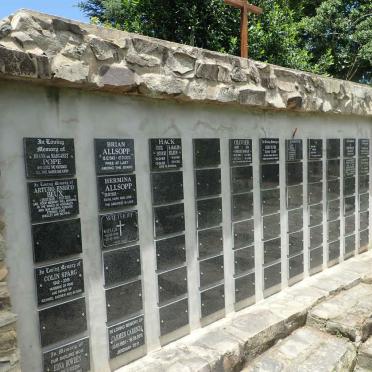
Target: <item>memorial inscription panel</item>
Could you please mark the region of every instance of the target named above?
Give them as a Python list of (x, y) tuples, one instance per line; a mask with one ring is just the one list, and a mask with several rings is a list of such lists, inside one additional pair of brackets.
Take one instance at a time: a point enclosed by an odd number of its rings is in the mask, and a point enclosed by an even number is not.
[(308, 159), (311, 160), (321, 159), (323, 155), (323, 143), (322, 139), (308, 139)]
[(264, 139), (260, 139), (260, 147), (261, 161), (264, 162), (274, 162), (279, 161), (279, 139), (277, 138), (266, 138)]
[(157, 139), (150, 139), (151, 163), (151, 171), (160, 171), (165, 170), (178, 169), (182, 167), (182, 142), (180, 138), (161, 138)]
[(250, 164), (252, 163), (252, 139), (230, 139), (230, 166), (236, 166)]
[(356, 140), (354, 139), (344, 139), (344, 157), (351, 157), (355, 156), (356, 152)]
[(358, 171), (359, 175), (365, 175), (369, 174), (369, 158), (367, 157), (363, 157), (365, 158), (359, 158), (359, 167)]
[(359, 139), (359, 156), (362, 157), (368, 157), (369, 155), (369, 139)]
[(300, 139), (293, 139), (289, 140), (286, 140), (286, 150), (287, 148), (286, 155), (286, 161), (288, 162), (299, 161), (303, 159), (303, 147), (302, 140)]
[(348, 159), (344, 159), (344, 177), (354, 177), (356, 173), (356, 159), (354, 158), (350, 158)]

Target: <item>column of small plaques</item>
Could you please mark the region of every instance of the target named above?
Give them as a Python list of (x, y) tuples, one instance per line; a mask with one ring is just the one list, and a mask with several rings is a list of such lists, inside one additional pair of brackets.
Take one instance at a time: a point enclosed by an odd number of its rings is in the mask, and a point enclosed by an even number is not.
[[(303, 224), (298, 223), (302, 221), (303, 201), (303, 144), (301, 139), (293, 139), (291, 140), (286, 140), (286, 187), (288, 218), (288, 263), (289, 273), (288, 271), (289, 285), (297, 282), (303, 278), (304, 266)], [(300, 221), (293, 222), (293, 217), (294, 215), (300, 218)]]
[(158, 296), (161, 342), (163, 344), (180, 337), (190, 330), (184, 328), (189, 324), (188, 307), (188, 295), (185, 239), (184, 200), (182, 161), (182, 141), (178, 138), (150, 139), (152, 200), (154, 215), (154, 233), (156, 250), (157, 268)]
[(220, 139), (193, 139), (194, 149), (195, 185), (197, 221), (198, 254), (200, 273), (201, 309), (201, 317), (206, 318), (224, 309), (225, 305), (224, 292), (224, 266), (223, 247), (222, 218), (222, 212), (220, 154)]
[(231, 188), (232, 192), (231, 201), (232, 209), (231, 213), (232, 217), (232, 222), (234, 258), (235, 296), (235, 301), (237, 308), (241, 308), (254, 302), (255, 294), (255, 273), (254, 234), (253, 205), (253, 179), (252, 156), (252, 139), (231, 139), (230, 144)]
[(27, 183), (32, 229), (34, 262), (37, 266), (34, 270), (36, 287), (41, 346), (43, 350), (43, 371), (49, 371), (73, 369), (85, 372), (90, 369), (90, 362), (89, 339), (87, 335), (87, 328), (86, 307), (84, 293), (84, 284), (80, 219), (78, 218), (79, 210), (78, 190), (77, 188), (74, 139), (44, 138), (24, 138), (26, 177), (34, 181)]
[(344, 222), (344, 258), (346, 259), (352, 257), (355, 253), (356, 246), (355, 231), (355, 224), (356, 196), (355, 192), (356, 192), (356, 140), (354, 139), (343, 139), (343, 152), (344, 156), (343, 163), (343, 196), (344, 206), (343, 210)]
[(280, 198), (279, 175), (279, 138), (268, 138), (266, 139), (260, 139), (260, 150), (261, 160), (260, 171), (262, 226), (262, 234), (264, 257), (263, 263), (264, 283), (264, 290), (266, 296), (280, 290), (281, 278), (281, 235), (280, 212)]
[(126, 364), (145, 353), (145, 340), (143, 306), (142, 289), (142, 273), (139, 241), (138, 212), (134, 208), (137, 204), (137, 194), (135, 168), (134, 139), (95, 139), (95, 154), (96, 164), (100, 235), (101, 241), (106, 308), (109, 355), (110, 359), (120, 358), (117, 363), (121, 365)]
[(331, 266), (339, 262), (340, 252), (340, 200), (340, 154), (341, 156), (340, 147), (340, 139), (327, 139), (327, 163), (326, 167), (327, 183), (327, 229), (328, 233), (327, 237), (328, 247), (328, 266)]
[(368, 250), (369, 244), (369, 176), (370, 148), (370, 144), (369, 139), (359, 139), (358, 144), (358, 184), (359, 206), (359, 239), (358, 252), (361, 253)]
[(308, 139), (308, 202), (309, 218), (308, 222), (309, 228), (309, 270), (311, 274), (313, 274), (322, 270), (323, 260), (323, 179), (323, 139)]

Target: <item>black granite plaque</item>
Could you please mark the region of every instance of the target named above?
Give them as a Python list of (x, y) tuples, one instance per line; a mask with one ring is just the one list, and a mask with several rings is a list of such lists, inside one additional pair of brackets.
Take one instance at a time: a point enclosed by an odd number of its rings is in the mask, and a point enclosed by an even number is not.
[(201, 261), (200, 262), (200, 287), (206, 287), (221, 281), (224, 279), (224, 259), (223, 255)]
[(182, 168), (182, 142), (180, 138), (163, 138), (159, 139), (150, 139), (151, 155), (151, 171), (157, 171), (173, 169), (178, 169)]
[(323, 175), (323, 170), (322, 161), (309, 161), (308, 164), (308, 183), (318, 182), (322, 181)]
[(359, 214), (360, 219), (359, 220), (359, 228), (360, 232), (362, 230), (368, 229), (369, 225), (369, 211), (367, 211)]
[(213, 199), (209, 199), (197, 201), (197, 227), (200, 229), (218, 226), (222, 221), (222, 198), (215, 198)]
[(354, 233), (355, 231), (355, 215), (350, 215), (352, 216), (345, 217), (345, 235), (349, 235)]
[(348, 159), (344, 159), (344, 177), (354, 177), (356, 173), (356, 159), (354, 158), (350, 158)]
[(159, 305), (162, 305), (181, 296), (187, 295), (187, 270), (185, 266), (181, 268), (177, 269), (158, 275), (158, 287), (159, 301)]
[(340, 236), (340, 222), (341, 221), (338, 220), (334, 221), (328, 222), (328, 242), (332, 242), (338, 240)]
[(216, 195), (221, 194), (221, 170), (218, 168), (214, 169), (210, 169), (196, 170), (196, 196), (197, 198), (213, 196)]
[(75, 158), (74, 141), (73, 139), (51, 138), (24, 138), (24, 146), (26, 170), (26, 178), (45, 178), (68, 177), (75, 175)]
[(41, 306), (56, 301), (64, 300), (82, 293), (84, 292), (83, 263), (81, 259), (65, 262), (54, 265), (46, 266), (35, 269), (35, 277), (36, 281), (38, 305)]
[(118, 356), (136, 349), (144, 345), (145, 343), (144, 318), (145, 317), (142, 315), (115, 325), (108, 328), (109, 347), (110, 359), (118, 357)]
[(43, 372), (88, 372), (90, 369), (90, 362), (89, 339), (85, 338), (80, 340), (64, 345), (44, 353), (43, 354)]
[(220, 140), (217, 138), (213, 139), (193, 139), (194, 149), (194, 164), (196, 168), (209, 167), (217, 166), (221, 163), (220, 156)]
[(39, 317), (41, 341), (41, 346), (43, 347), (61, 341), (79, 334), (87, 330), (85, 298), (79, 299), (55, 306), (39, 311)]
[(76, 220), (61, 221), (57, 222), (40, 224), (32, 226), (32, 234), (33, 244), (34, 262), (41, 262), (81, 253), (82, 252), (81, 233), (80, 219), (74, 219)]
[(292, 139), (290, 140), (286, 140), (286, 160), (289, 162), (295, 161), (299, 161), (303, 159), (303, 149), (302, 140), (300, 139)]
[(328, 221), (332, 221), (338, 219), (340, 216), (340, 201), (341, 200), (337, 199), (327, 203), (327, 219)]
[(299, 254), (301, 255), (298, 255), (289, 259), (289, 279), (291, 279), (303, 273), (304, 271), (304, 258), (303, 254)]
[(253, 243), (254, 241), (254, 220), (247, 220), (249, 221), (245, 221), (233, 224), (234, 244), (234, 249), (245, 247)]
[(98, 197), (99, 209), (102, 211), (113, 209), (118, 209), (129, 206), (135, 206), (137, 203), (136, 180), (136, 175), (117, 175), (115, 176), (103, 176), (97, 178)]
[(289, 256), (292, 256), (303, 251), (303, 232), (301, 231), (294, 233), (288, 235), (289, 247), (288, 252)]
[(348, 178), (344, 178), (344, 194), (345, 196), (354, 194), (356, 186), (355, 177), (350, 177)]
[(138, 211), (128, 211), (126, 212), (121, 212), (104, 215), (100, 216), (100, 224), (101, 240), (102, 248), (105, 249), (129, 243), (138, 240), (139, 235), (138, 226)]
[(367, 193), (365, 194), (359, 195), (359, 212), (364, 211), (369, 209), (369, 194)]
[(154, 217), (155, 237), (161, 237), (170, 234), (176, 233), (184, 231), (185, 227), (184, 214), (184, 203), (179, 203), (181, 204), (176, 204), (167, 206), (159, 207), (154, 208)]
[(367, 250), (369, 245), (369, 231), (368, 229), (361, 232), (360, 231), (359, 242), (359, 252), (361, 252)]
[(236, 250), (234, 254), (234, 261), (235, 275), (239, 275), (254, 269), (255, 265), (255, 263), (254, 246), (252, 246), (247, 248)]
[(277, 285), (281, 284), (281, 263), (277, 263), (264, 269), (264, 290), (270, 289), (271, 288)]
[(79, 208), (77, 184), (76, 179), (70, 179), (66, 180), (45, 181), (35, 182), (30, 182), (27, 184), (31, 218), (32, 223), (48, 221), (55, 219), (60, 219), (74, 216), (79, 213)]
[(107, 321), (110, 322), (125, 318), (142, 310), (142, 289), (141, 280), (139, 280), (134, 282), (117, 287), (112, 288), (105, 291), (106, 297)]
[(367, 157), (361, 158), (363, 157), (360, 157), (358, 163), (359, 161), (359, 166), (358, 171), (359, 175), (365, 175), (369, 174), (369, 158)]
[(323, 199), (323, 183), (321, 182), (316, 183), (308, 184), (308, 203), (311, 204), (315, 204), (321, 202)]
[(323, 248), (321, 245), (321, 247), (314, 249), (310, 250), (310, 269), (314, 269), (322, 266), (323, 262)]
[(188, 325), (189, 321), (188, 312), (188, 299), (183, 299), (183, 300), (173, 303), (167, 306), (162, 307), (159, 311), (160, 315), (160, 331), (162, 336), (169, 333), (174, 331), (184, 326)]
[(351, 253), (355, 253), (356, 244), (355, 235), (350, 235), (352, 236), (345, 237), (344, 243), (345, 249), (345, 255), (347, 255)]
[(329, 244), (328, 249), (328, 261), (331, 262), (337, 260), (340, 256), (340, 241), (338, 240)]
[(253, 297), (255, 294), (255, 273), (251, 273), (251, 274), (241, 277), (237, 278), (235, 281), (235, 302), (237, 303), (246, 299)]
[(293, 186), (287, 187), (287, 207), (288, 209), (292, 209), (300, 207), (303, 205), (303, 188), (302, 184), (297, 186)]
[(293, 163), (287, 163), (286, 165), (287, 179), (287, 185), (289, 186), (301, 184), (303, 181), (303, 169), (302, 162), (297, 162)]
[(229, 144), (230, 142), (230, 165), (233, 166), (244, 165), (252, 163), (252, 139), (230, 139)]
[(253, 216), (253, 193), (248, 193), (244, 194), (232, 195), (232, 220), (235, 221), (252, 218)]
[(323, 140), (321, 139), (308, 139), (308, 159), (311, 160), (317, 159), (321, 159), (323, 155)]
[(154, 173), (151, 175), (152, 185), (152, 199), (154, 205), (170, 203), (178, 201), (184, 199), (183, 182), (183, 178), (182, 171), (172, 172)]
[(315, 248), (323, 244), (323, 225), (319, 225), (321, 226), (318, 226), (310, 228), (310, 249)]
[(105, 285), (108, 286), (127, 281), (135, 278), (141, 275), (140, 246), (135, 246), (123, 249), (107, 252), (103, 254), (104, 273), (105, 281)]
[(300, 209), (296, 209), (288, 211), (288, 232), (290, 233), (302, 230), (303, 226), (303, 210), (301, 207)]
[(310, 211), (309, 218), (309, 226), (315, 226), (321, 224), (323, 221), (323, 204), (319, 203), (321, 204), (316, 204), (309, 206), (309, 213)]
[(369, 155), (369, 139), (360, 139), (358, 140), (359, 146), (359, 156), (362, 157), (368, 157)]
[(280, 213), (272, 215), (262, 217), (264, 218), (262, 223), (263, 227), (263, 240), (269, 240), (277, 237), (280, 236)]
[(355, 198), (353, 195), (352, 197), (348, 197), (344, 199), (344, 216), (349, 216), (354, 214), (355, 210)]
[(279, 186), (279, 164), (266, 164), (261, 166), (261, 188), (264, 189), (269, 189), (274, 188)]
[(224, 309), (225, 306), (224, 285), (221, 285), (202, 292), (201, 295), (201, 308), (202, 318), (206, 317), (220, 310)]
[(356, 140), (354, 139), (345, 139), (343, 140), (344, 150), (344, 157), (351, 157), (355, 156), (356, 152)]
[(332, 181), (328, 181), (327, 184), (327, 196), (328, 200), (332, 200), (340, 197), (340, 181), (338, 180), (334, 180)]
[(231, 168), (231, 177), (232, 193), (239, 193), (251, 191), (253, 188), (253, 171), (252, 166), (248, 166), (244, 167), (235, 167)]
[(277, 238), (269, 241), (265, 241), (263, 245), (264, 245), (264, 264), (269, 264), (281, 258), (281, 238)]
[(280, 190), (279, 189), (275, 189), (271, 190), (261, 191), (261, 202), (262, 214), (265, 215), (274, 213), (279, 211), (280, 209)]
[(334, 159), (340, 157), (340, 139), (327, 139), (327, 159)]
[(359, 186), (358, 190), (359, 194), (368, 192), (369, 190), (369, 175), (359, 176)]
[(199, 259), (203, 259), (221, 253), (223, 250), (223, 236), (222, 227), (204, 230), (198, 232)]
[(328, 160), (327, 163), (327, 180), (331, 180), (338, 179), (340, 176), (340, 160), (338, 159), (336, 160)]
[(135, 170), (135, 164), (134, 139), (95, 139), (96, 173), (100, 175), (107, 174), (130, 173)]
[(277, 138), (266, 138), (264, 139), (260, 139), (260, 145), (261, 161), (266, 162), (274, 162), (279, 161), (279, 139)]
[(173, 267), (179, 266), (186, 261), (185, 236), (183, 235), (161, 240), (156, 241), (157, 266), (157, 270), (161, 271), (170, 269)]

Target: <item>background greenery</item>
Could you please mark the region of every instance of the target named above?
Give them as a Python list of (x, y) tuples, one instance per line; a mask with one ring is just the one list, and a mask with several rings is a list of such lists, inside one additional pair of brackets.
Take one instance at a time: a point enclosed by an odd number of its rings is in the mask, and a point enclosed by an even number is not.
[[(332, 76), (343, 79), (372, 84), (372, 0), (252, 0), (251, 2), (263, 8), (265, 13), (258, 17), (251, 15), (249, 26), (250, 58), (283, 66)], [(223, 0), (82, 0), (79, 5), (83, 12), (91, 18), (92, 22), (106, 26), (217, 51), (240, 55), (240, 10), (224, 5)]]

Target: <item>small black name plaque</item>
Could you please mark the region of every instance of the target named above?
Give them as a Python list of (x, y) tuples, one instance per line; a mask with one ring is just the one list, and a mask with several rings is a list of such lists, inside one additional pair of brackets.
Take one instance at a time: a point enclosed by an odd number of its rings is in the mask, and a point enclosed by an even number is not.
[(252, 139), (230, 139), (230, 166), (246, 165), (252, 163)]
[(150, 139), (151, 155), (151, 171), (158, 171), (170, 169), (178, 169), (182, 167), (182, 142), (180, 138), (164, 138), (160, 139)]
[(261, 159), (261, 161), (265, 162), (274, 161), (279, 161), (279, 139), (277, 138), (266, 138), (264, 139), (260, 139)]
[(356, 172), (356, 160), (352, 158), (350, 159), (344, 159), (344, 177), (351, 177), (355, 176)]
[(77, 183), (76, 179), (70, 179), (66, 180), (28, 182), (28, 192), (32, 222), (40, 222), (69, 217), (79, 214), (78, 196)]
[(323, 147), (323, 143), (322, 139), (309, 139), (308, 142), (308, 156), (309, 160), (320, 159), (322, 158)]
[(118, 175), (116, 176), (108, 176), (98, 177), (97, 182), (98, 187), (99, 205), (99, 210), (105, 210), (125, 207), (128, 206), (133, 206), (137, 204), (136, 181), (136, 175)]
[(47, 177), (51, 178), (56, 177), (67, 177), (75, 175), (75, 164), (74, 139), (49, 138), (24, 138), (24, 146), (26, 170), (26, 178), (43, 178)]
[(135, 164), (134, 139), (95, 139), (96, 168), (96, 172), (100, 175), (106, 174), (129, 173), (135, 171)]
[(110, 358), (112, 359), (120, 355), (131, 351), (145, 344), (144, 320), (144, 316), (142, 314), (141, 316), (131, 319), (108, 328)]
[(61, 300), (77, 295), (84, 292), (83, 263), (82, 259), (71, 261), (49, 266), (38, 268), (35, 269), (35, 273), (37, 289), (38, 306), (47, 304), (54, 301)]
[(356, 153), (356, 140), (354, 139), (344, 139), (344, 157), (354, 157)]
[(100, 216), (100, 224), (101, 238), (102, 248), (105, 249), (129, 243), (138, 240), (139, 233), (138, 228), (138, 215), (137, 211), (127, 211)]
[(90, 362), (89, 341), (88, 337), (69, 344), (59, 347), (48, 352), (43, 353), (43, 372), (88, 372), (90, 369)]
[(369, 156), (369, 139), (359, 139), (359, 156), (361, 157), (365, 157)]
[(367, 157), (360, 157), (359, 160), (359, 175), (365, 175), (369, 174), (369, 158)]
[(286, 140), (286, 160), (289, 161), (299, 161), (303, 159), (303, 150), (302, 140), (300, 139), (292, 139), (290, 140)]

